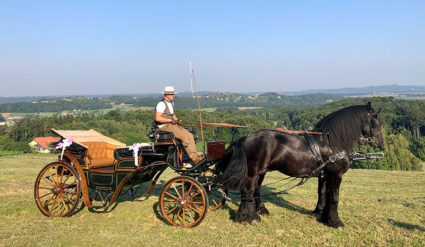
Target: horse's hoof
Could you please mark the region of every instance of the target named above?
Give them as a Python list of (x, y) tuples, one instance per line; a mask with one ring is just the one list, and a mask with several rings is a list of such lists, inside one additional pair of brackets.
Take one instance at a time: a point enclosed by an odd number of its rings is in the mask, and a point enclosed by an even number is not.
[(241, 222), (238, 222), (241, 224), (245, 226), (247, 226), (251, 225), (249, 222), (245, 221)]
[(235, 222), (239, 223), (246, 226), (251, 225), (253, 221), (250, 219), (241, 220), (239, 219), (235, 219)]
[(259, 209), (258, 212), (259, 214), (265, 216), (269, 216), (270, 213), (269, 212), (265, 207), (263, 207)]
[(342, 229), (344, 228), (344, 224), (341, 220), (337, 219), (339, 220), (329, 221), (328, 220), (327, 225), (331, 227), (336, 228)]
[(252, 224), (256, 224), (261, 222), (261, 219), (259, 218), (257, 219), (253, 219), (251, 223)]
[(260, 216), (256, 213), (252, 216), (252, 222), (261, 222), (261, 220)]
[(237, 215), (235, 219), (235, 222), (242, 223), (240, 224), (246, 225), (251, 224), (255, 222), (261, 222), (261, 219), (258, 214), (256, 214), (251, 216), (245, 215), (245, 217), (244, 217)]
[(312, 212), (312, 214), (321, 215), (323, 212), (324, 211), (317, 208), (315, 208)]
[(240, 216), (242, 215), (237, 214), (234, 220), (236, 222), (240, 223), (244, 225), (251, 224), (252, 220), (246, 215)]

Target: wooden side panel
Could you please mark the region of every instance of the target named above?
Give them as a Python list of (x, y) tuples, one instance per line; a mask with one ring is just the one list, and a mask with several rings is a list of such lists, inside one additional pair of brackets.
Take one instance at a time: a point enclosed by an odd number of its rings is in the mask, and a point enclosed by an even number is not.
[(225, 142), (223, 141), (210, 141), (212, 142), (207, 142), (207, 161), (212, 161), (219, 160), (224, 156), (225, 150)]
[(75, 158), (69, 153), (65, 152), (65, 156), (63, 157), (68, 157), (68, 158), (76, 169), (80, 178), (82, 190), (83, 198), (85, 205), (89, 208), (93, 207), (90, 201), (88, 191), (87, 180), (83, 169), (79, 162), (78, 162), (76, 158)]

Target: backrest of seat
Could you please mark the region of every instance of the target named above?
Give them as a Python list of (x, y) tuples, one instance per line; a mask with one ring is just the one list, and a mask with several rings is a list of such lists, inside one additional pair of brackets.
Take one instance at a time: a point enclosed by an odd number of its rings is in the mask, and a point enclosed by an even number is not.
[(103, 142), (86, 142), (82, 144), (88, 147), (88, 153), (92, 159), (97, 159), (114, 158), (114, 150), (119, 146)]

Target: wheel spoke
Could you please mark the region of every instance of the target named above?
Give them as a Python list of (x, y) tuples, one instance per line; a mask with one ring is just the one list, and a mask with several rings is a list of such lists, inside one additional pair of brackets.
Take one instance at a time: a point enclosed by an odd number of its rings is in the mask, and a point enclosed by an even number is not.
[(41, 179), (42, 179), (47, 183), (51, 185), (52, 187), (56, 187), (56, 185), (55, 185), (42, 176), (41, 175)]
[(57, 197), (56, 195), (52, 205), (51, 206), (50, 210), (49, 211), (49, 212), (51, 215), (54, 208), (56, 201)]
[(180, 199), (181, 197), (176, 187), (175, 186), (174, 182), (172, 185), (177, 194)]
[(178, 198), (172, 194), (166, 191), (165, 193), (173, 198), (177, 200), (179, 200), (179, 198)]
[(44, 189), (51, 190), (53, 188), (42, 187), (38, 187), (38, 189)]
[(173, 217), (173, 221), (176, 225), (176, 221), (178, 217), (179, 219), (179, 215), (181, 211), (181, 209), (179, 209), (179, 210), (175, 216)]
[(195, 204), (192, 205), (197, 209), (202, 210), (202, 207), (199, 206)]
[(185, 189), (185, 184), (184, 186), (185, 182), (183, 180), (182, 183), (182, 196), (180, 197), (184, 198), (185, 194), (184, 187)]
[(218, 204), (214, 198), (211, 198), (212, 201), (214, 205), (218, 205)]
[(56, 197), (58, 197), (57, 204), (58, 215), (61, 216), (62, 215), (61, 212), (61, 207), (60, 198), (60, 194)]
[(53, 177), (49, 170), (50, 169), (47, 169), (48, 175), (49, 173), (50, 178), (55, 185), (56, 187), (57, 185), (56, 181), (54, 181)]
[(163, 204), (176, 204), (179, 202), (173, 201), (166, 201), (168, 202), (163, 202)]
[(76, 194), (78, 193), (73, 191), (64, 190), (63, 192), (67, 193)]
[(190, 204), (204, 204), (204, 202), (190, 202)]
[(190, 200), (197, 196), (201, 194), (201, 191), (199, 191), (199, 192), (187, 199)]
[(55, 166), (55, 170), (56, 170), (55, 174), (57, 185), (59, 185), (58, 172), (58, 166)]
[(77, 183), (75, 182), (70, 184), (69, 184), (63, 187), (63, 189), (70, 187), (71, 185), (75, 185)]
[(195, 220), (191, 214), (189, 210), (188, 209), (188, 214), (190, 217), (193, 223), (194, 221), (195, 223)]
[(51, 200), (52, 200), (55, 195), (53, 193), (52, 196), (48, 199), (50, 200), (47, 200), (43, 206), (44, 209)]
[(186, 194), (186, 195), (190, 195), (191, 190), (192, 190), (193, 185), (192, 183), (189, 189)]
[(64, 166), (61, 172), (60, 183), (61, 185), (62, 183), (63, 176), (65, 168)]
[(169, 214), (177, 208), (177, 206), (173, 208), (167, 212), (166, 211), (167, 216)]
[(183, 211), (182, 214), (182, 221), (183, 225), (186, 225), (185, 214), (185, 209), (183, 206), (182, 211)]
[(189, 205), (188, 204), (188, 208), (189, 208), (198, 213), (201, 214), (200, 210), (199, 212), (198, 209), (195, 208)]
[(68, 175), (64, 182), (62, 183), (65, 184), (67, 180), (72, 176), (70, 175), (74, 175), (72, 173), (68, 174)]
[(61, 196), (61, 200), (67, 211), (68, 212), (69, 211), (69, 207), (67, 206), (65, 202), (62, 194), (59, 196)]
[(39, 200), (40, 199), (50, 194), (53, 194), (50, 192), (42, 196), (39, 196)]
[(67, 201), (68, 199), (72, 204), (72, 205), (77, 201), (74, 201), (65, 194), (63, 193), (62, 195), (66, 197)]

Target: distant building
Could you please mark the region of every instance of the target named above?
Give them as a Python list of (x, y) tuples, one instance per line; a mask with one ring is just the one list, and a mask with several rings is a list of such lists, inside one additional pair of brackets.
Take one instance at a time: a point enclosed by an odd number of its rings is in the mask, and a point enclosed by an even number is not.
[(50, 137), (39, 137), (35, 138), (32, 142), (29, 143), (30, 149), (32, 152), (45, 153), (50, 153), (52, 150), (53, 145), (51, 144), (59, 142), (62, 139), (59, 137), (54, 137), (48, 136)]
[(9, 120), (18, 120), (24, 118), (21, 116), (10, 116), (6, 118)]

